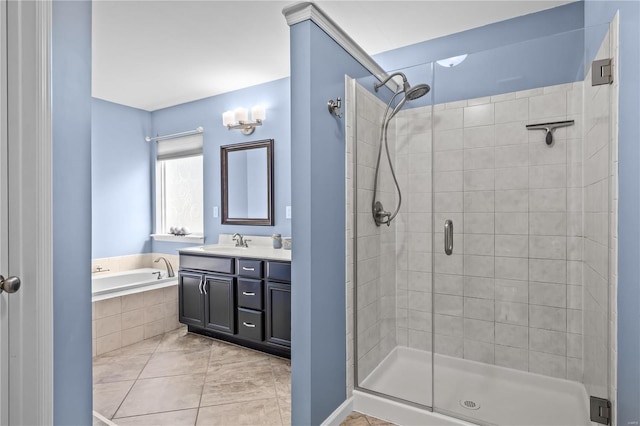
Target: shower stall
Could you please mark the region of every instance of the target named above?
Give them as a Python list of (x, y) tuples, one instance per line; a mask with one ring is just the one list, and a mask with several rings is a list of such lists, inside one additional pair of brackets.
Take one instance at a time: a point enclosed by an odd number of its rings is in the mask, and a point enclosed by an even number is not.
[[(608, 27), (589, 28), (396, 70), (389, 81), (347, 79), (347, 249), (348, 389), (363, 398), (377, 398), (400, 409), (434, 412), (479, 424), (525, 425), (589, 425), (591, 421), (610, 422), (611, 404), (615, 404), (615, 322), (617, 245), (617, 82), (593, 85), (594, 59), (612, 59), (615, 68), (617, 49), (617, 22)], [(602, 41), (597, 52), (584, 48), (593, 37)], [(372, 414), (393, 421), (400, 421), (387, 416), (382, 402)]]

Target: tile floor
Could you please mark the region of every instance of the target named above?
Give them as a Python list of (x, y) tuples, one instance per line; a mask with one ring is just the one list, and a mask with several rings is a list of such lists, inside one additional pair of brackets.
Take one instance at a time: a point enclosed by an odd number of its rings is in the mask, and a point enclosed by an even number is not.
[(94, 410), (118, 425), (290, 425), (290, 361), (187, 332), (185, 327), (165, 334), (94, 358), (93, 365), (93, 386)]
[(369, 416), (356, 411), (352, 411), (350, 415), (341, 423), (341, 426), (396, 426), (392, 423), (386, 422), (386, 421)]

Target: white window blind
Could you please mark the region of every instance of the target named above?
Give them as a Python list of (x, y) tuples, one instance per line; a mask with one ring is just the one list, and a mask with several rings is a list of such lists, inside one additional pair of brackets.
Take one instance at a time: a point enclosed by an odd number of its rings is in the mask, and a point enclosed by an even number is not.
[(203, 138), (201, 133), (189, 136), (172, 139), (157, 141), (157, 160), (165, 160), (183, 158), (202, 155)]

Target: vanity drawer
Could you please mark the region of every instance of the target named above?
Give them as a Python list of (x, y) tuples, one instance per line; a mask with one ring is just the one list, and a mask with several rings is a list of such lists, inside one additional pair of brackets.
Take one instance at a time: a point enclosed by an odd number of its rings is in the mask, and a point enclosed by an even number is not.
[(234, 274), (234, 259), (232, 258), (207, 256), (189, 255), (180, 254), (180, 269), (187, 269), (208, 271), (229, 274)]
[(238, 306), (240, 307), (258, 310), (263, 310), (263, 302), (262, 281), (242, 278), (237, 278), (237, 296)]
[(240, 276), (252, 278), (262, 278), (262, 261), (258, 260), (238, 259), (238, 275)]
[(291, 282), (291, 264), (289, 263), (268, 261), (267, 266), (267, 279), (285, 282)]
[(263, 313), (259, 311), (255, 311), (241, 308), (238, 308), (238, 336), (244, 338), (259, 342), (263, 342)]

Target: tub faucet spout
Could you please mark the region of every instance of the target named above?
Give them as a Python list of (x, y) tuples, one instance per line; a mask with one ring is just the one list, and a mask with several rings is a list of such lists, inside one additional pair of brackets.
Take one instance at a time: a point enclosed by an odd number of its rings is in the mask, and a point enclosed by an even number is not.
[(168, 277), (175, 277), (174, 271), (172, 267), (170, 262), (164, 257), (160, 257), (155, 260), (154, 259), (154, 263), (158, 263), (161, 259), (162, 260), (166, 263), (165, 264), (167, 271)]

